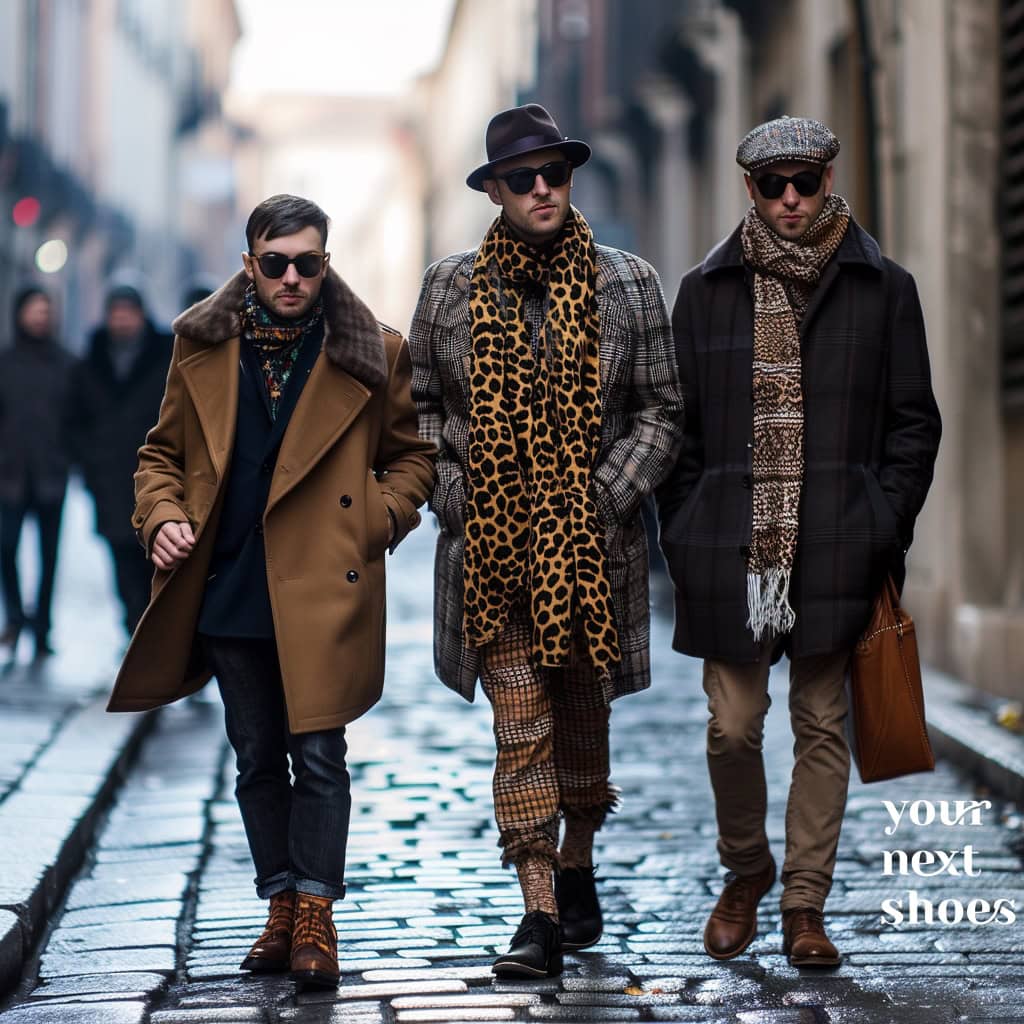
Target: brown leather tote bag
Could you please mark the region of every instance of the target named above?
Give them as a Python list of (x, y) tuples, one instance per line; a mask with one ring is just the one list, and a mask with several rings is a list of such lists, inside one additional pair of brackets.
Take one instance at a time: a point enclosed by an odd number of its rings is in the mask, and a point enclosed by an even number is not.
[(900, 606), (895, 585), (890, 575), (876, 600), (869, 625), (855, 647), (849, 669), (850, 712), (848, 720), (851, 748), (862, 782), (874, 782), (914, 773), (934, 770), (935, 761), (925, 725), (924, 702), (919, 657), (913, 620)]

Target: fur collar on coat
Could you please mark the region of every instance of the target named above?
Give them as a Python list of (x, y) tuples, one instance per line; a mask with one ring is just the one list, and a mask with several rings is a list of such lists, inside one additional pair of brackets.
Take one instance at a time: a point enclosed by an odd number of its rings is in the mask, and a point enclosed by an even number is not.
[[(379, 325), (372, 313), (333, 269), (328, 268), (322, 287), (325, 326), (324, 351), (330, 361), (372, 390), (387, 381), (387, 357)], [(244, 271), (240, 271), (218, 290), (177, 317), (172, 325), (174, 333), (190, 341), (213, 344), (238, 336), (241, 330), (240, 313), (249, 280)]]

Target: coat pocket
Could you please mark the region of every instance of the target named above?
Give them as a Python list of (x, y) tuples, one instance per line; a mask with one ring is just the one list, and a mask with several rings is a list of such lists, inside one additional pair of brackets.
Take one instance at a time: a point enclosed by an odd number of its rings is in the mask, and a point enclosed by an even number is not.
[(366, 485), (366, 535), (367, 541), (366, 562), (370, 563), (383, 557), (388, 547), (389, 523), (390, 512), (373, 471), (368, 471)]
[(868, 466), (862, 466), (865, 489), (871, 509), (873, 522), (872, 533), (887, 546), (895, 546), (899, 541), (900, 532), (897, 518), (874, 472)]
[(687, 539), (690, 525), (696, 510), (700, 503), (705, 489), (706, 474), (702, 473), (691, 491), (662, 527), (662, 538), (666, 541), (678, 543), (683, 542)]

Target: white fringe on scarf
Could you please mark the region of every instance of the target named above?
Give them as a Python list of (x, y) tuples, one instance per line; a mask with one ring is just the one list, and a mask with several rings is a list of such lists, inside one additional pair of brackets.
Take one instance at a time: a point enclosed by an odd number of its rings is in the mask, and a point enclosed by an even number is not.
[(795, 613), (789, 603), (788, 596), (790, 581), (790, 570), (779, 567), (771, 567), (764, 574), (747, 573), (747, 590), (749, 619), (747, 625), (752, 630), (755, 641), (761, 641), (767, 632), (769, 638), (787, 633), (795, 624)]

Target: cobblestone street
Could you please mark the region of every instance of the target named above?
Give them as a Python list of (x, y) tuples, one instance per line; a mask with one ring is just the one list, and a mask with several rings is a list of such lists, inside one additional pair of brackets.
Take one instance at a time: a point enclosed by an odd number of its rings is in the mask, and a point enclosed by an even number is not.
[[(956, 1021), (1024, 1021), (1018, 993), (1024, 970), (1022, 921), (973, 924), (957, 912), (975, 900), (1014, 900), (1024, 914), (1018, 810), (978, 790), (947, 761), (933, 774), (865, 787), (853, 782), (826, 924), (845, 957), (841, 969), (823, 974), (789, 968), (782, 954), (777, 885), (764, 901), (759, 938), (742, 957), (718, 964), (704, 954), (700, 934), (721, 882), (703, 740), (705, 713), (698, 665), (669, 651), (670, 620), (661, 612), (655, 622), (655, 684), (648, 693), (616, 702), (613, 715), (614, 779), (623, 789), (623, 806), (599, 836), (596, 857), (607, 930), (599, 947), (567, 958), (564, 976), (548, 983), (492, 981), (489, 961), (506, 945), (522, 911), (514, 875), (500, 869), (489, 796), (492, 741), (487, 703), (466, 704), (436, 681), (431, 667), (431, 526), (413, 533), (391, 564), (388, 675), (383, 703), (348, 730), (354, 799), (346, 900), (336, 906), (343, 982), (335, 992), (299, 994), (284, 977), (243, 975), (236, 969), (264, 919), (233, 794), (233, 770), (213, 689), (158, 715), (62, 905), (56, 908), (19, 987), (0, 1016), (4, 1024), (160, 1024), (513, 1021), (733, 1021), (745, 1024), (944, 1024)], [(783, 672), (775, 674), (767, 743), (772, 850), (782, 858), (785, 790), (791, 758)], [(913, 890), (950, 923), (883, 924), (882, 901), (899, 900), (906, 914)], [(918, 857), (920, 873), (884, 875), (883, 850), (945, 850), (946, 858)], [(985, 798), (992, 802), (953, 825), (927, 821), (929, 806)], [(884, 801), (907, 807), (894, 835)], [(971, 845), (972, 859), (948, 855)], [(27, 833), (7, 842), (33, 843)]]

